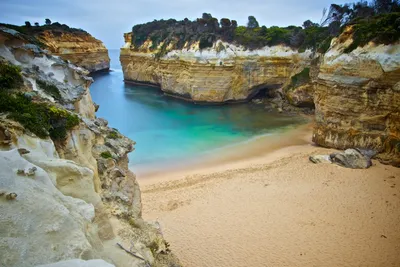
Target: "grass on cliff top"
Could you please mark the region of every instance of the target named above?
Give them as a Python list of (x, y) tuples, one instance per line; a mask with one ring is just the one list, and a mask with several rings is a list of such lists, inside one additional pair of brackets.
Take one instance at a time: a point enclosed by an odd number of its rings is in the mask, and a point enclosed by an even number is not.
[(400, 40), (400, 12), (396, 12), (394, 13), (382, 14), (371, 18), (367, 18), (356, 20), (353, 25), (353, 41), (351, 45), (344, 50), (345, 53), (349, 53), (354, 50), (358, 47), (362, 47), (366, 45), (371, 41), (377, 44), (384, 44), (386, 45), (394, 43)]
[(78, 116), (67, 111), (45, 103), (34, 102), (28, 97), (21, 93), (15, 94), (11, 94), (3, 89), (0, 89), (0, 113), (9, 113), (8, 118), (17, 121), (27, 129), (41, 138), (45, 138), (49, 136), (54, 140), (64, 140), (67, 136), (67, 131), (78, 125), (80, 121)]

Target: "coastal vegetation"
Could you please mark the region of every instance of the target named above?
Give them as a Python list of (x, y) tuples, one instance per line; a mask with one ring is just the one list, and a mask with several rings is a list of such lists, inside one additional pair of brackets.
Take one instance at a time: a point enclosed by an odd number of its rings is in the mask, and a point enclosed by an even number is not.
[(55, 99), (60, 101), (61, 99), (61, 95), (58, 88), (54, 85), (46, 82), (47, 81), (40, 80), (36, 80), (37, 85), (42, 89), (48, 94), (52, 96)]
[[(16, 66), (4, 63), (0, 63), (0, 113), (6, 113), (8, 118), (18, 122), (27, 129), (38, 136), (38, 137), (45, 138), (49, 136), (54, 140), (61, 140), (66, 138), (67, 134), (67, 130), (71, 129), (79, 124), (80, 120), (78, 116), (69, 112), (66, 110), (46, 103), (40, 102), (40, 99), (33, 99), (32, 95), (26, 93), (18, 92), (23, 83), (21, 72), (21, 70)], [(45, 83), (47, 88), (53, 88), (50, 90), (55, 90), (53, 87)]]
[(67, 32), (77, 34), (88, 34), (87, 32), (82, 29), (72, 28), (65, 24), (61, 24), (57, 22), (52, 23), (50, 19), (46, 19), (44, 25), (41, 25), (37, 22), (34, 23), (35, 27), (34, 25), (33, 27), (29, 21), (25, 21), (25, 25), (21, 25), (21, 26), (9, 24), (0, 23), (0, 26), (7, 27), (5, 28), (13, 29), (23, 34), (24, 34), (32, 36), (40, 33), (47, 30), (58, 32)]
[(168, 46), (171, 45), (178, 50), (197, 41), (200, 49), (211, 47), (215, 41), (220, 40), (237, 44), (252, 49), (282, 44), (301, 51), (309, 49), (323, 53), (328, 50), (332, 39), (342, 33), (348, 26), (352, 26), (354, 30), (354, 43), (345, 52), (351, 52), (355, 47), (364, 45), (371, 41), (386, 44), (399, 40), (400, 34), (398, 29), (400, 22), (400, 5), (398, 0), (376, 0), (372, 2), (362, 1), (351, 4), (338, 5), (333, 3), (329, 9), (325, 9), (320, 23), (316, 23), (309, 20), (305, 21), (302, 26), (294, 26), (282, 27), (274, 26), (268, 27), (260, 25), (254, 16), (248, 16), (248, 22), (246, 26), (238, 26), (237, 22), (228, 18), (223, 18), (219, 20), (208, 13), (203, 13), (202, 17), (192, 21), (186, 18), (180, 21), (174, 19), (162, 20), (155, 20), (148, 23), (136, 25), (132, 28), (132, 43), (136, 49), (143, 45), (147, 40), (151, 40), (152, 44), (149, 50), (158, 50), (158, 57), (164, 55)]
[(110, 152), (108, 151), (104, 151), (106, 152), (102, 152), (100, 155), (102, 158), (107, 159), (112, 158), (112, 156)]
[(114, 131), (110, 132), (107, 136), (107, 138), (112, 139), (118, 139), (119, 137), (119, 135), (117, 131)]
[(27, 129), (41, 138), (45, 138), (49, 136), (54, 140), (61, 140), (66, 138), (68, 130), (79, 124), (79, 120), (78, 116), (58, 107), (43, 103), (34, 101), (27, 96), (21, 93), (13, 94), (6, 92), (2, 89), (0, 89), (0, 113), (8, 113), (8, 118), (17, 121)]
[(23, 82), (23, 81), (22, 77), (20, 73), (21, 71), (19, 67), (14, 65), (7, 64), (2, 62), (0, 62), (0, 88), (5, 89), (10, 89), (21, 86)]

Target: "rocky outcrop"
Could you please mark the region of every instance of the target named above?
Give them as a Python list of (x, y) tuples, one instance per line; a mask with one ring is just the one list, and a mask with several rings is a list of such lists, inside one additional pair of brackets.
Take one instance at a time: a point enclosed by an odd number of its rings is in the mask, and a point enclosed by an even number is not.
[[(18, 66), (22, 73), (23, 85), (19, 88), (11, 89), (10, 94), (20, 93), (29, 100), (46, 107), (51, 106), (55, 112), (75, 114), (79, 117), (79, 123), (67, 132), (65, 138), (60, 139), (40, 138), (6, 114), (0, 114), (0, 215), (0, 266), (32, 266), (50, 264), (50, 266), (172, 266), (179, 266), (179, 262), (170, 252), (158, 224), (145, 222), (141, 217), (141, 205), (140, 190), (134, 174), (129, 170), (127, 154), (134, 150), (134, 142), (125, 137), (114, 129), (109, 128), (106, 121), (95, 116), (95, 108), (90, 96), (89, 89), (92, 79), (86, 76), (87, 71), (46, 53), (28, 41), (25, 36), (13, 30), (2, 28), (0, 32), (0, 61), (9, 64)], [(53, 93), (36, 84), (39, 80), (56, 87), (59, 93), (55, 98)]]
[(316, 124), (312, 139), (318, 145), (342, 149), (353, 148), (371, 149), (379, 152), (377, 156), (382, 162), (400, 166), (400, 44), (384, 45), (376, 45), (372, 43), (346, 54), (342, 51), (351, 44), (351, 27), (341, 36), (334, 40), (330, 49), (324, 56), (320, 68), (320, 72), (316, 81), (314, 100), (315, 104)]
[(35, 34), (35, 37), (42, 42), (51, 53), (50, 54), (60, 56), (62, 59), (71, 61), (72, 63), (84, 68), (91, 72), (107, 70), (110, 68), (110, 60), (107, 49), (101, 41), (95, 38), (88, 33), (82, 30), (66, 31), (61, 28), (59, 29), (55, 28), (55, 29), (44, 30)]
[(286, 83), (282, 88), (282, 94), (287, 101), (292, 105), (296, 107), (310, 108), (313, 109), (315, 108), (314, 103), (314, 92), (315, 82), (318, 76), (320, 69), (321, 54), (315, 54), (309, 65), (299, 67), (292, 72), (292, 74)]
[(125, 44), (121, 51), (120, 58), (126, 82), (146, 83), (158, 86), (167, 94), (195, 102), (221, 103), (226, 102), (245, 101), (252, 98), (260, 89), (277, 88), (286, 83), (293, 71), (300, 66), (308, 65), (311, 58), (311, 52), (300, 53), (285, 46), (266, 47), (251, 51), (226, 42), (218, 41), (214, 43), (213, 47), (200, 50), (198, 42), (179, 50), (175, 50), (171, 47), (166, 48), (168, 52), (162, 56), (164, 47), (161, 43), (157, 50), (149, 51), (152, 44), (151, 39), (140, 47), (135, 47), (131, 42), (131, 32), (125, 36)]
[(359, 169), (364, 169), (369, 168), (372, 164), (371, 159), (375, 154), (375, 152), (370, 150), (347, 149), (343, 152), (333, 153), (329, 155), (314, 155), (309, 157), (310, 161), (316, 164), (321, 163), (333, 163), (346, 168)]

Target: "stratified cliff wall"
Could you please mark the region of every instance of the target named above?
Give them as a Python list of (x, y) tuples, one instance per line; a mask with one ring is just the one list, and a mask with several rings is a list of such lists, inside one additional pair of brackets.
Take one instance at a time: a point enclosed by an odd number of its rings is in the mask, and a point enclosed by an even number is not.
[(320, 72), (316, 81), (314, 97), (315, 101), (316, 125), (313, 136), (313, 141), (318, 145), (342, 149), (349, 148), (363, 148), (372, 149), (378, 152), (378, 157), (384, 162), (400, 166), (400, 43), (389, 45), (376, 45), (372, 43), (346, 54), (342, 51), (352, 43), (351, 27), (340, 37), (335, 39), (330, 49), (324, 56), (320, 68)]
[(318, 145), (340, 149), (353, 148), (371, 149), (377, 152), (377, 156), (382, 162), (400, 166), (400, 46), (399, 42), (380, 44), (370, 43), (359, 47), (352, 45), (355, 26), (348, 26), (340, 36), (334, 38), (328, 51), (324, 54), (307, 52), (302, 53), (285, 46), (274, 46), (251, 50), (225, 42), (216, 41), (211, 48), (199, 49), (199, 43), (186, 44), (181, 50), (174, 49), (174, 41), (166, 47), (162, 43), (155, 49), (150, 38), (137, 48), (131, 43), (132, 33), (125, 34), (125, 45), (121, 50), (121, 59), (125, 81), (144, 82), (158, 85), (166, 93), (199, 102), (210, 102), (219, 103), (233, 101), (247, 100), (261, 89), (278, 88), (283, 99), (292, 105), (299, 107), (315, 107), (316, 125), (313, 135), (313, 141)]
[(72, 31), (67, 31), (60, 29), (52, 29), (39, 32), (35, 34), (35, 37), (45, 44), (47, 48), (51, 53), (71, 62), (92, 72), (107, 70), (110, 68), (110, 59), (106, 48), (103, 43), (86, 32), (78, 30)]
[[(114, 129), (108, 128), (106, 119), (96, 118), (94, 105), (91, 99), (89, 89), (92, 79), (86, 76), (88, 72), (57, 57), (53, 57), (28, 41), (25, 36), (13, 30), (0, 28), (0, 61), (2, 74), (9, 75), (7, 80), (2, 79), (2, 86), (8, 86), (10, 81), (17, 80), (18, 76), (22, 77), (22, 84), (8, 88), (1, 88), (2, 98), (0, 108), (0, 266), (35, 266), (45, 264), (49, 266), (130, 266), (179, 266), (179, 262), (170, 252), (158, 224), (145, 222), (141, 217), (141, 203), (140, 190), (135, 176), (128, 168), (127, 154), (134, 150), (134, 143)], [(20, 113), (21, 109), (31, 108), (32, 112), (44, 109), (53, 114), (58, 122), (51, 122), (53, 128), (65, 124), (65, 120), (56, 117), (68, 115), (67, 119), (78, 116), (77, 124), (67, 129), (65, 134), (52, 135), (40, 138), (33, 132), (37, 131), (45, 135), (50, 135), (29, 121), (37, 118), (37, 114)], [(5, 101), (11, 101), (15, 106), (9, 107)], [(126, 253), (118, 244), (132, 253)], [(40, 120), (49, 120), (44, 115)]]
[(151, 52), (148, 48), (152, 46), (151, 41), (146, 42), (140, 47), (134, 47), (131, 42), (131, 33), (125, 35), (125, 45), (121, 50), (120, 58), (123, 70), (125, 81), (154, 84), (158, 86), (166, 93), (195, 102), (221, 103), (226, 102), (245, 101), (253, 96), (261, 89), (279, 87), (286, 83), (293, 71), (300, 66), (309, 64), (311, 57), (311, 52), (300, 53), (285, 46), (266, 47), (252, 51), (221, 41), (214, 42), (213, 47), (200, 50), (197, 43), (180, 50), (175, 50), (171, 47), (166, 50), (171, 51), (160, 57), (156, 54), (162, 50), (163, 44), (160, 45), (158, 50)]

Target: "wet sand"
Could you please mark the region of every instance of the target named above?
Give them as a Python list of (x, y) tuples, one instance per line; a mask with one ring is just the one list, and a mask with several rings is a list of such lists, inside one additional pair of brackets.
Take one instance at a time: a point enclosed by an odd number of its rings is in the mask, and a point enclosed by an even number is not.
[(165, 237), (171, 245), (171, 249), (181, 260), (184, 266), (200, 267), (205, 266), (372, 266), (400, 266), (400, 169), (374, 162), (372, 167), (366, 170), (352, 170), (329, 164), (316, 165), (308, 161), (309, 155), (327, 153), (334, 151), (311, 146), (309, 126), (281, 136), (272, 146), (265, 147), (270, 140), (257, 140), (247, 147), (236, 147), (224, 152), (217, 164), (201, 162), (194, 166), (138, 178), (142, 191), (143, 215), (146, 220), (157, 220), (161, 223)]

